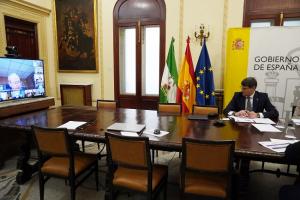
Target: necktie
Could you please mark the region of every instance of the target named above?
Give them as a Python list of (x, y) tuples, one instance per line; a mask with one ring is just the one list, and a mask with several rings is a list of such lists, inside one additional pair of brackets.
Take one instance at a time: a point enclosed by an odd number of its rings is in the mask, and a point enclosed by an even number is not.
[(250, 97), (247, 97), (247, 101), (246, 110), (251, 111), (252, 111), (252, 107), (250, 99)]

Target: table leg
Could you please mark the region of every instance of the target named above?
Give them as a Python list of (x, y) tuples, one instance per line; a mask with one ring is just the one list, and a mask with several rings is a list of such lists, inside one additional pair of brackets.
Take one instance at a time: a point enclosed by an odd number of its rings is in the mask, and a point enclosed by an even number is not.
[(240, 195), (243, 195), (247, 193), (248, 186), (250, 177), (249, 174), (250, 164), (250, 160), (248, 159), (241, 159), (240, 167), (240, 171), (239, 186)]
[(26, 136), (25, 141), (23, 145), (21, 145), (19, 157), (17, 163), (17, 169), (21, 170), (18, 173), (16, 178), (16, 182), (19, 184), (23, 184), (29, 180), (31, 179), (32, 174), (36, 172), (38, 169), (38, 164), (36, 163), (32, 165), (28, 163), (29, 157), (30, 159), (30, 154), (32, 139), (32, 135), (30, 134), (26, 134)]
[(5, 163), (3, 162), (5, 161), (0, 160), (0, 170), (3, 168)]

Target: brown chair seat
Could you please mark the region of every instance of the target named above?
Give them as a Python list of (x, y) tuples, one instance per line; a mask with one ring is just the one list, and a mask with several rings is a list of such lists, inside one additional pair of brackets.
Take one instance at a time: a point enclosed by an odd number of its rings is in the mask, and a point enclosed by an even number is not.
[(110, 133), (106, 132), (105, 135), (107, 147), (108, 157), (109, 171), (107, 175), (108, 179), (109, 199), (115, 199), (118, 190), (123, 189), (145, 194), (147, 195), (147, 200), (157, 199), (159, 193), (163, 190), (163, 194), (164, 200), (168, 199), (166, 196), (168, 171), (167, 166), (159, 165), (154, 165), (151, 163), (149, 142), (149, 138), (141, 136), (139, 137), (130, 137), (119, 135), (115, 133)]
[(76, 200), (76, 188), (89, 176), (93, 173), (95, 173), (95, 177), (96, 189), (98, 192), (98, 161), (96, 155), (88, 154), (74, 151), (75, 146), (72, 139), (71, 139), (67, 129), (63, 128), (47, 128), (32, 126), (32, 130), (38, 154), (39, 163), (39, 178), (40, 200), (44, 200), (45, 183), (52, 177), (62, 178), (68, 181), (70, 188), (71, 200)]
[(226, 194), (227, 178), (223, 176), (211, 175), (206, 175), (193, 172), (186, 172), (184, 193), (185, 192), (186, 193), (198, 195), (212, 196), (216, 197), (225, 198)]
[(232, 185), (233, 151), (234, 153), (235, 142), (227, 140), (228, 141), (221, 141), (199, 140), (191, 138), (183, 138), (182, 141), (183, 149), (183, 153), (181, 165), (181, 197), (183, 198), (185, 194), (192, 195), (208, 197), (212, 197), (226, 199), (231, 199)]
[[(147, 180), (148, 175), (148, 171), (146, 170), (142, 170), (130, 169), (122, 167), (119, 167), (116, 171), (114, 175), (113, 184), (117, 186), (126, 187), (130, 189), (139, 191), (143, 192), (147, 192), (147, 188), (148, 178)], [(167, 166), (159, 165), (153, 165), (152, 172), (152, 190), (154, 190), (158, 185), (162, 179), (162, 178), (166, 176), (168, 171)]]
[[(49, 174), (53, 174), (64, 177), (68, 177), (69, 175), (69, 158), (67, 157), (52, 157), (44, 163), (41, 169), (42, 172), (45, 173)], [(74, 168), (75, 176), (77, 175), (93, 164), (96, 160), (96, 158), (94, 155), (88, 156), (90, 155), (83, 155), (77, 154), (79, 155), (74, 155)]]

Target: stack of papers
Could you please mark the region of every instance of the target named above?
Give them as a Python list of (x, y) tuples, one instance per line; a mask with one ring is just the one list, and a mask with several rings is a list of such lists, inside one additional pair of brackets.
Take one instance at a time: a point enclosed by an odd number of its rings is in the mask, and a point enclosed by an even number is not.
[(265, 124), (274, 124), (276, 123), (268, 118), (254, 118), (252, 119), (248, 118), (244, 118), (232, 116), (228, 117), (231, 119), (234, 119), (235, 122), (246, 122), (250, 123)]
[(280, 130), (276, 128), (269, 124), (252, 124), (252, 126), (253, 126), (259, 130), (261, 132), (281, 132)]
[(233, 116), (229, 116), (229, 118), (234, 120), (236, 122), (243, 122), (247, 123), (248, 122), (249, 123), (254, 122), (253, 119), (245, 118), (237, 117)]
[(300, 125), (300, 119), (292, 119), (293, 123), (296, 125)]
[(57, 127), (58, 128), (67, 128), (69, 130), (74, 130), (80, 126), (81, 126), (87, 123), (88, 122), (80, 121), (68, 121), (68, 122)]
[(264, 141), (258, 142), (258, 143), (267, 148), (271, 150), (276, 152), (281, 153), (285, 152), (286, 148), (289, 144), (292, 144), (299, 141), (300, 140), (289, 140), (273, 139), (271, 138), (270, 140), (272, 141)]
[(255, 118), (253, 119), (255, 123), (260, 124), (277, 124), (275, 122), (268, 118)]

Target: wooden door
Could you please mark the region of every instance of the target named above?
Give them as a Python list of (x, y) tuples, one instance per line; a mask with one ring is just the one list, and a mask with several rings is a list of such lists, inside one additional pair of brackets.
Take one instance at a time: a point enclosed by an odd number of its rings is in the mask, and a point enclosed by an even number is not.
[(40, 58), (39, 57), (38, 50), (37, 29), (37, 24), (35, 23), (30, 22), (18, 19), (11, 17), (5, 16), (5, 28), (6, 32), (7, 46), (16, 46), (18, 50), (18, 52), (21, 58), (36, 59)]
[(114, 72), (115, 94), (115, 99), (118, 103), (118, 107), (147, 109), (156, 109), (159, 98), (159, 86), (165, 61), (165, 13), (166, 13), (164, 0), (118, 0), (115, 6), (114, 11)]

